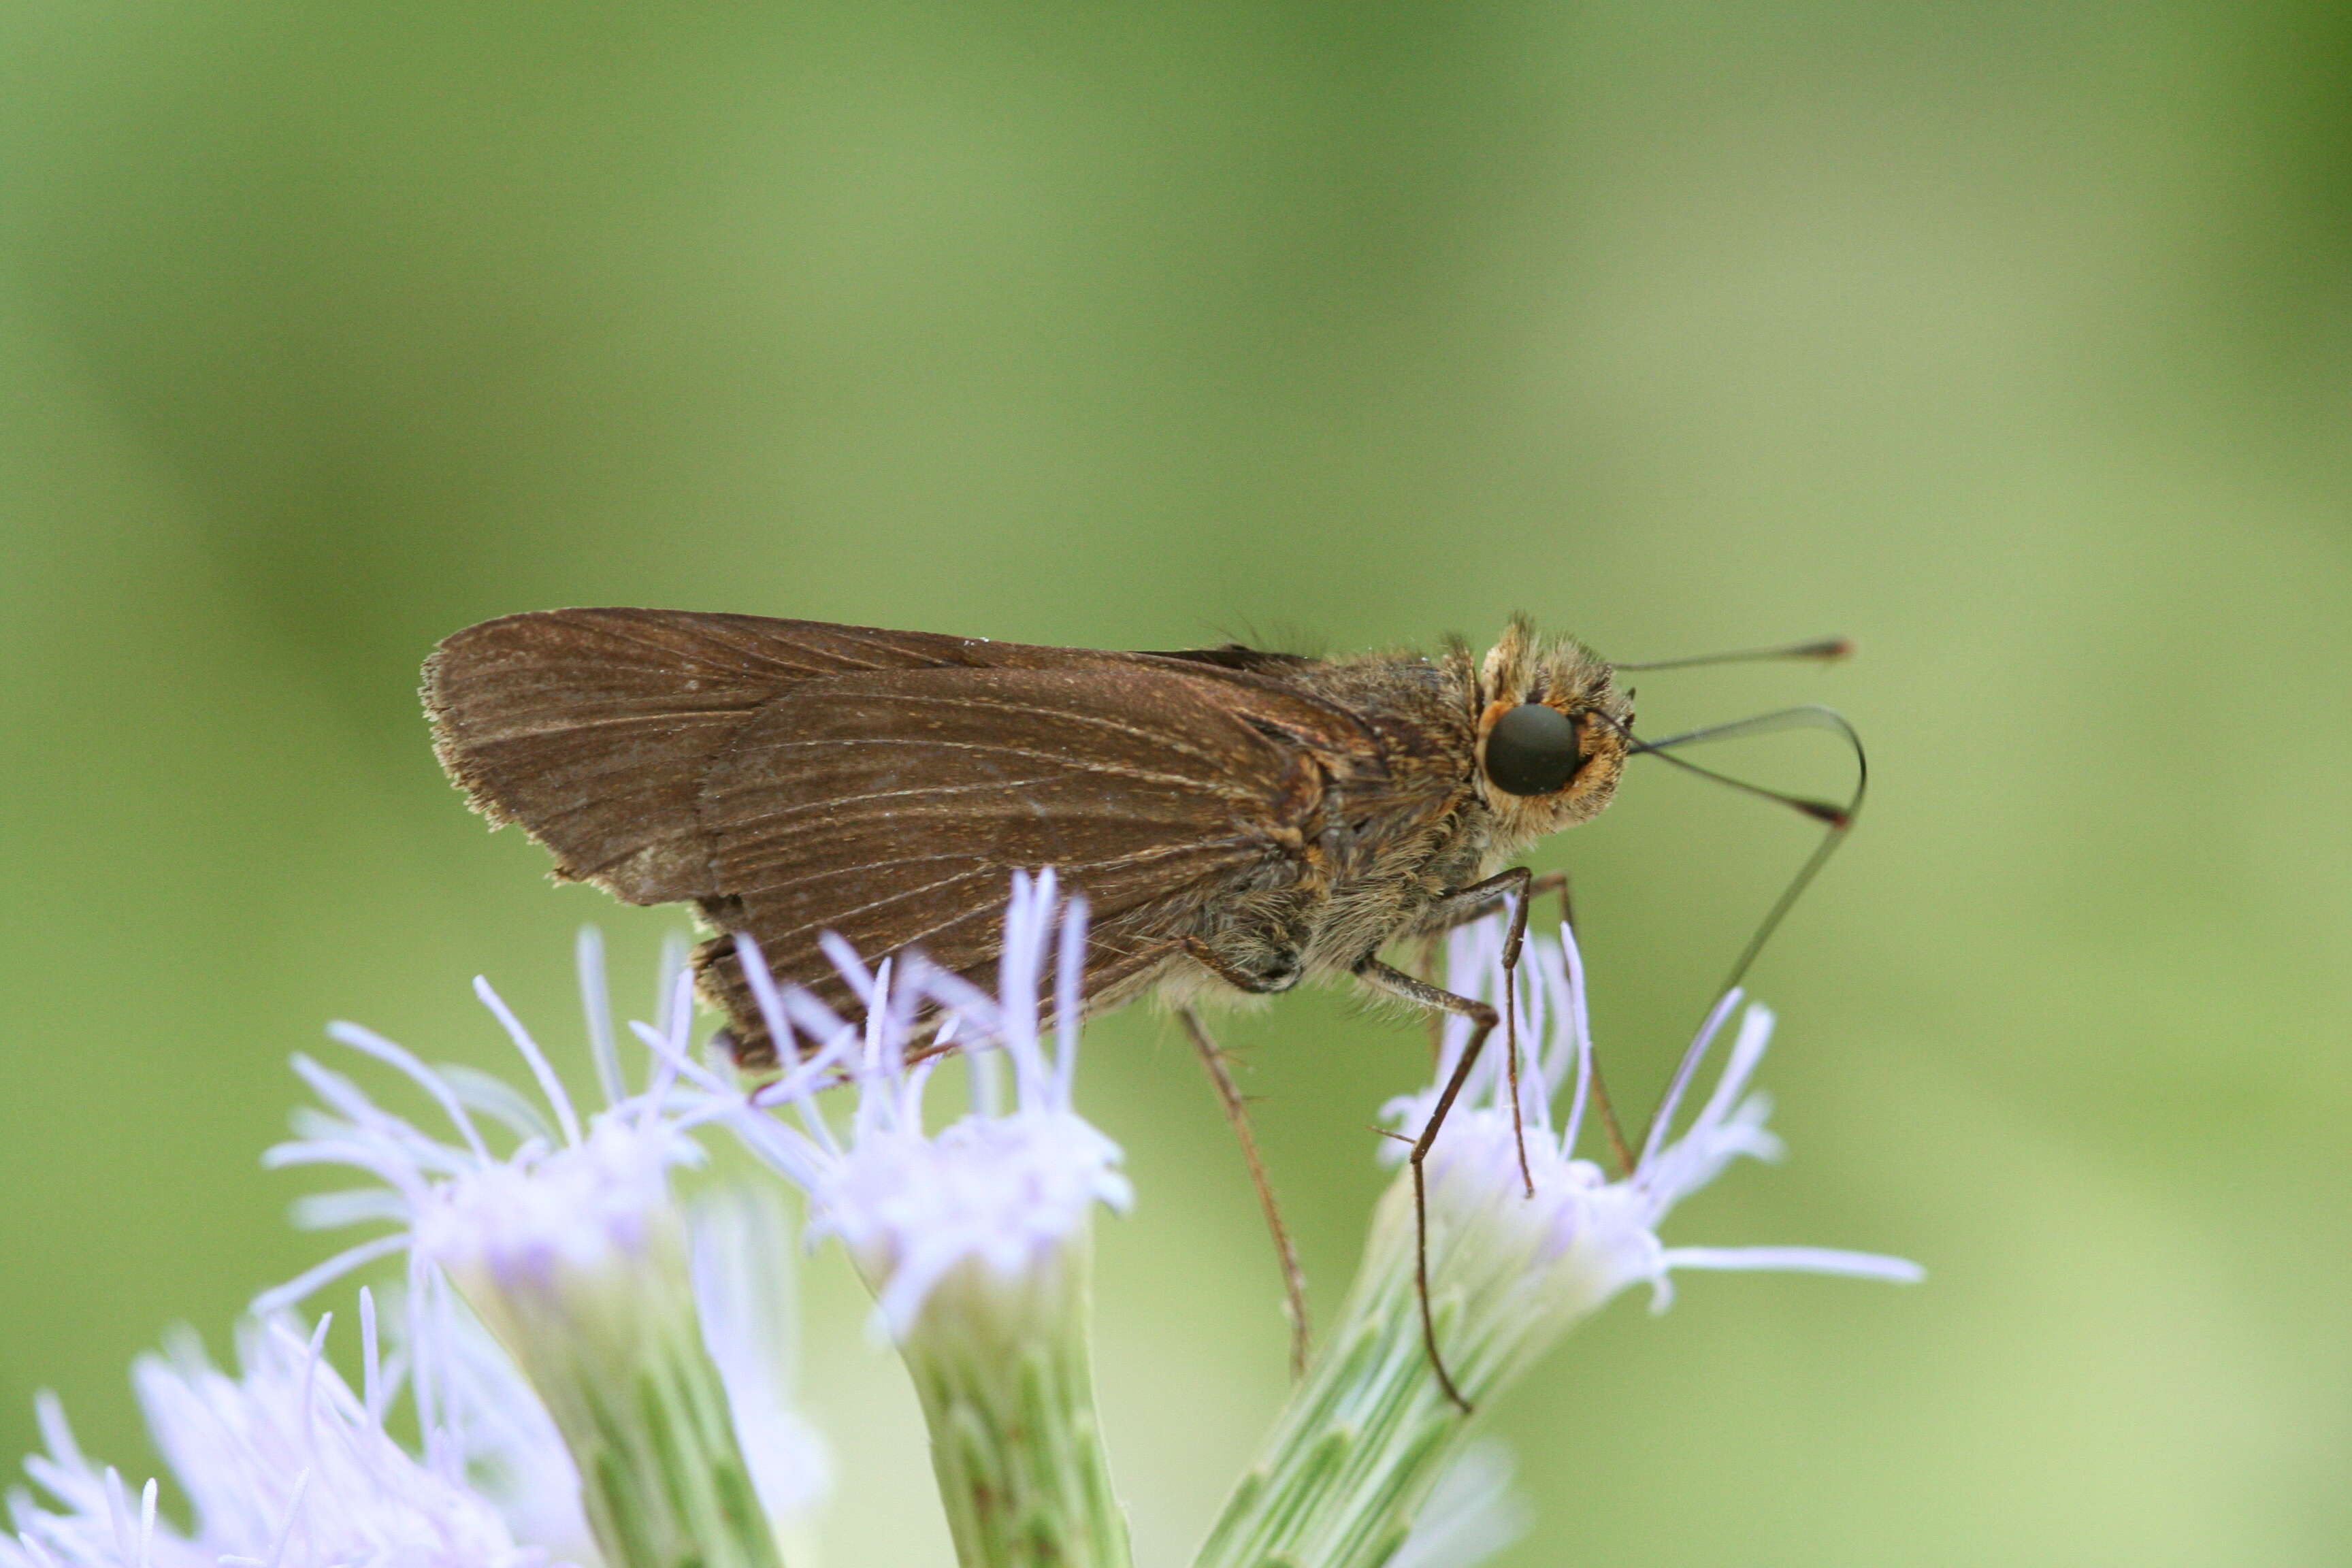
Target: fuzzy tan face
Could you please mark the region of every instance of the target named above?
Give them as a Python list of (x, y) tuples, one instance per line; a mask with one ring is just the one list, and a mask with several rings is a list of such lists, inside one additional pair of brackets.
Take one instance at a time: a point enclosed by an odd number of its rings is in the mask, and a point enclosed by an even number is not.
[(1525, 622), (1515, 621), (1486, 657), (1481, 671), (1478, 724), (1479, 785), (1486, 804), (1495, 814), (1506, 854), (1537, 838), (1587, 821), (1609, 804), (1625, 761), (1633, 706), (1615, 685), (1610, 666), (1573, 639), (1541, 640)]

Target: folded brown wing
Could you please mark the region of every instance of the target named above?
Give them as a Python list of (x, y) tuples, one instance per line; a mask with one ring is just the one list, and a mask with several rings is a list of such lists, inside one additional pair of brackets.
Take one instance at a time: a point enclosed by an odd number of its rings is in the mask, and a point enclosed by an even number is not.
[[(1115, 656), (1070, 656), (1060, 668), (932, 668), (819, 679), (778, 696), (738, 732), (708, 776), (700, 812), (714, 838), (713, 871), (727, 898), (705, 905), (723, 928), (751, 931), (780, 977), (809, 986), (845, 1009), (849, 999), (819, 949), (820, 933), (833, 930), (870, 957), (918, 946), (933, 961), (984, 984), (991, 981), (1010, 872), (1050, 866), (1087, 899), (1094, 923), (1088, 991), (1166, 954), (1170, 916), (1234, 885), (1277, 887), (1297, 874), (1305, 826), (1320, 805), (1324, 775), (1313, 742), (1360, 748), (1344, 714), (1274, 688)], [(721, 942), (706, 949), (706, 984), (748, 1025), (731, 952)]]
[[(1090, 900), (1089, 994), (1134, 978), (1165, 959), (1171, 914), (1240, 885), (1278, 886), (1296, 865), (1329, 769), (1380, 767), (1378, 751), (1353, 715), (1232, 660), (1066, 649), (755, 616), (602, 607), (511, 616), (453, 635), (426, 663), (425, 696), (442, 763), (493, 822), (515, 821), (554, 853), (560, 877), (593, 880), (630, 902), (696, 901), (722, 931), (751, 931), (780, 974), (852, 1009), (817, 941), (835, 930), (872, 958), (918, 945), (941, 964), (989, 984), (1010, 872), (1054, 866)], [(725, 1006), (755, 1056), (766, 1041), (725, 938), (698, 955), (706, 990)]]
[(1053, 652), (959, 637), (743, 616), (627, 608), (584, 608), (528, 613), (483, 623), (445, 639), (425, 664), (424, 694), (442, 764), (495, 823), (517, 822), (555, 854), (560, 877), (594, 880), (628, 902), (655, 903), (715, 895), (697, 806), (705, 772), (749, 718), (779, 692), (813, 677), (974, 663)]

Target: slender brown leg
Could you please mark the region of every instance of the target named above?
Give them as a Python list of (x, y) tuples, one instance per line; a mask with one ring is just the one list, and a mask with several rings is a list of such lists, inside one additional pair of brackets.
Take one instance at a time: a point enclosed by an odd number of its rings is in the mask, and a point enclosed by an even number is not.
[[(1606, 1088), (1597, 1054), (1589, 1065), (1591, 1099), (1623, 1176), (1632, 1175), (1637, 1160), (1627, 1140)], [(1576, 926), (1571, 890), (1567, 872), (1559, 871), (1536, 879), (1529, 890), (1530, 900), (1547, 891), (1557, 891), (1559, 897), (1562, 926), (1572, 932)]]
[(1568, 918), (1568, 875), (1564, 870), (1536, 875), (1525, 868), (1513, 868), (1440, 899), (1423, 917), (1418, 929), (1423, 935), (1435, 936), (1494, 912), (1507, 896), (1519, 895), (1528, 902), (1554, 892), (1561, 895), (1564, 922), (1573, 924)]
[(1527, 1197), (1534, 1197), (1534, 1184), (1526, 1149), (1523, 1110), (1519, 1092), (1519, 1052), (1516, 1034), (1516, 972), (1523, 945), (1534, 878), (1527, 868), (1512, 868), (1440, 900), (1424, 918), (1424, 928), (1433, 934), (1483, 916), (1507, 897), (1515, 897), (1502, 959), (1505, 996), (1502, 1013), (1507, 1039), (1507, 1068), (1517, 1152)]
[[(1246, 1115), (1246, 1102), (1226, 1069), (1222, 1053), (1194, 1010), (1179, 1006), (1177, 1016), (1212, 1078), (1237, 1138), (1276, 1249), (1285, 1284), (1286, 1310), (1292, 1324), (1292, 1363), (1294, 1376), (1303, 1374), (1311, 1347), (1311, 1321), (1306, 1299), (1304, 1276), (1294, 1244), (1284, 1223)], [(1263, 994), (1286, 990), (1297, 983), (1297, 966), (1281, 981), (1273, 983), (1236, 967), (1200, 938), (1187, 936), (1175, 945), (1227, 984), (1245, 993)]]
[(1223, 1056), (1194, 1008), (1180, 1005), (1174, 1014), (1196, 1049), (1218, 1093), (1240, 1147), (1276, 1251), (1285, 1286), (1286, 1308), (1292, 1329), (1292, 1369), (1294, 1377), (1304, 1375), (1311, 1346), (1311, 1329), (1304, 1278), (1294, 1243), (1282, 1217), (1248, 1119), (1246, 1103), (1226, 1067)]
[(1375, 988), (1422, 1006), (1466, 1017), (1473, 1025), (1472, 1035), (1408, 1156), (1414, 1197), (1416, 1229), (1415, 1280), (1425, 1352), (1444, 1394), (1467, 1416), (1475, 1408), (1459, 1389), (1444, 1363), (1436, 1341), (1428, 1280), (1428, 1227), (1424, 1163), (1437, 1133), (1475, 1064), (1485, 1042), (1498, 1022), (1497, 1011), (1488, 1004), (1457, 994), (1399, 971), (1371, 957), (1356, 965), (1355, 975)]
[[(1441, 972), (1440, 954), (1443, 931), (1430, 931), (1423, 934), (1418, 940), (1415, 972), (1418, 977), (1434, 984)], [(1442, 1054), (1445, 1014), (1429, 1009), (1426, 1013), (1431, 1068), (1433, 1073)]]
[[(1439, 921), (1432, 931), (1442, 931), (1486, 915), (1510, 889), (1493, 886), (1511, 875), (1507, 872), (1452, 896), (1438, 905)], [(1637, 1162), (1606, 1089), (1598, 1059), (1591, 1067), (1591, 1099), (1622, 1173), (1630, 1176)], [(1528, 905), (1546, 893), (1557, 892), (1560, 900), (1562, 924), (1572, 931), (1576, 925), (1570, 880), (1565, 870), (1528, 878), (1523, 904)], [(1507, 984), (1513, 971), (1507, 969)], [(1516, 1104), (1517, 1087), (1512, 1086)]]
[[(1589, 1064), (1591, 1099), (1622, 1174), (1630, 1177), (1633, 1171), (1637, 1158), (1629, 1144), (1606, 1088), (1597, 1057)], [(1566, 871), (1559, 871), (1537, 879), (1530, 890), (1530, 900), (1544, 891), (1556, 890), (1559, 896), (1562, 925), (1572, 932), (1576, 926), (1571, 890)]]
[(1591, 1100), (1601, 1117), (1603, 1127), (1622, 1175), (1630, 1176), (1635, 1168), (1637, 1158), (1628, 1142), (1607, 1092), (1596, 1054), (1590, 1065), (1590, 1082)]

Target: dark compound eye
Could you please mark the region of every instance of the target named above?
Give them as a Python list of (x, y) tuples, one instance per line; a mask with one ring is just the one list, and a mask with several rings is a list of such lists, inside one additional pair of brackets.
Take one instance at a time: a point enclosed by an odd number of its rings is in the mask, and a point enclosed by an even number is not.
[(1555, 709), (1540, 703), (1522, 703), (1503, 713), (1491, 727), (1486, 741), (1484, 762), (1486, 775), (1496, 787), (1511, 795), (1525, 796), (1550, 794), (1561, 788), (1574, 776), (1582, 761), (1577, 723)]

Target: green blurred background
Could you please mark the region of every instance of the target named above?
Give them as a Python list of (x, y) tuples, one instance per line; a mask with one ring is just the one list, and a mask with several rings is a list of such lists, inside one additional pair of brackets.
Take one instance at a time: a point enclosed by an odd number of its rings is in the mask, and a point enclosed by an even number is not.
[[(528, 843), (484, 835), (433, 767), (412, 689), (436, 637), (499, 612), (603, 601), (724, 608), (1074, 644), (1165, 647), (1249, 631), (1337, 648), (1488, 636), (1517, 607), (1629, 659), (1843, 631), (1858, 661), (1644, 678), (1649, 728), (1823, 700), (1855, 718), (1878, 766), (1871, 812), (1756, 976), (1784, 1024), (1768, 1068), (1793, 1162), (1740, 1172), (1675, 1219), (1670, 1239), (1865, 1246), (1925, 1260), (1920, 1290), (1789, 1278), (1695, 1278), (1663, 1320), (1622, 1301), (1497, 1410), (1540, 1516), (1511, 1563), (2308, 1563), (2352, 1560), (2352, 1202), (2347, 683), (2352, 633), (2352, 14), (2338, 5), (1843, 4), (593, 5), (18, 0), (0, 23), (0, 1452), (30, 1446), (32, 1390), (59, 1388), (93, 1451), (147, 1467), (125, 1363), (183, 1319), (219, 1344), (248, 1294), (321, 1255), (280, 1217), (296, 1182), (256, 1168), (296, 1093), (283, 1058), (350, 1016), (438, 1056), (501, 1059), (466, 982), (485, 970), (550, 1037), (569, 1040), (571, 932), (601, 921), (634, 996), (672, 919), (549, 885)], [(1142, 1204), (1102, 1247), (1106, 1415), (1147, 1564), (1181, 1564), (1285, 1388), (1276, 1286), (1243, 1173), (1198, 1069), (1164, 1022), (1137, 1012), (1093, 1033), (1083, 1100), (1129, 1152)], [(1809, 841), (1802, 824), (1664, 771), (1636, 771), (1612, 813), (1538, 857), (1575, 868), (1609, 1058), (1630, 1099), (1652, 1097), (1715, 976)], [(1230, 1029), (1328, 1315), (1379, 1184), (1368, 1118), (1419, 1072), (1415, 1028), (1299, 994)], [(944, 1562), (911, 1402), (831, 1257), (811, 1267), (812, 1399), (847, 1473), (826, 1531), (835, 1563)], [(1791, 784), (1835, 777), (1826, 749), (1784, 746), (1747, 762)]]

